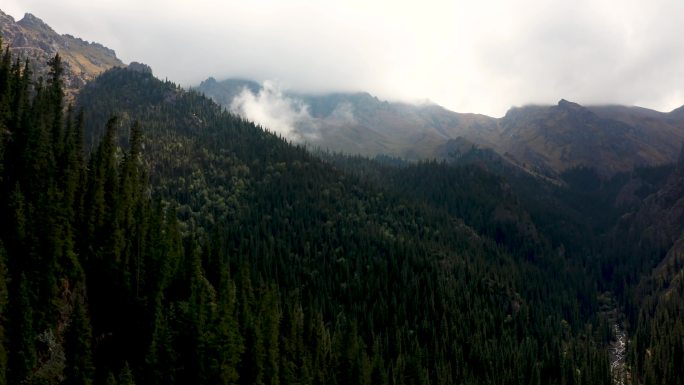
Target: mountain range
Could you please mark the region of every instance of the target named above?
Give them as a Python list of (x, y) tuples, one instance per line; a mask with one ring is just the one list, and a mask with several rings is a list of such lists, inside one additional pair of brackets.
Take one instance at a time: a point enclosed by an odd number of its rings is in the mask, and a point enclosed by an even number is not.
[[(413, 160), (434, 158), (445, 159), (457, 157), (471, 146), (494, 150), (505, 160), (515, 166), (531, 173), (556, 178), (566, 170), (578, 167), (593, 167), (605, 178), (638, 166), (652, 166), (676, 162), (681, 143), (684, 142), (684, 107), (665, 113), (637, 107), (617, 106), (584, 106), (564, 100), (553, 106), (528, 106), (511, 108), (502, 119), (476, 114), (452, 112), (436, 104), (418, 105), (383, 101), (367, 93), (335, 93), (318, 95), (286, 92), (283, 97), (306, 112), (305, 118), (294, 122), (295, 128), (311, 146), (340, 152), (367, 156), (386, 155)], [(196, 88), (219, 103), (240, 113), (234, 101), (243, 91), (258, 95), (267, 91), (258, 83), (247, 80), (230, 79), (220, 82), (210, 77)]]
[[(675, 162), (684, 137), (684, 106), (667, 113), (636, 107), (612, 105), (586, 107), (564, 100), (553, 106), (527, 106), (511, 108), (501, 119), (478, 114), (454, 112), (432, 103), (416, 104), (383, 101), (367, 93), (345, 93), (313, 94), (286, 92), (280, 96), (288, 104), (299, 110), (297, 118), (290, 122), (295, 139), (320, 149), (367, 156), (387, 155), (411, 160), (430, 159), (455, 160), (474, 148), (489, 149), (512, 168), (557, 181), (563, 172), (578, 167), (591, 167), (605, 177), (629, 171), (638, 166), (654, 166)], [(5, 43), (20, 57), (32, 59), (38, 76), (47, 77), (47, 60), (58, 52), (65, 63), (65, 86), (68, 97), (72, 98), (84, 84), (109, 68), (125, 66), (112, 50), (98, 43), (91, 43), (69, 35), (60, 35), (36, 16), (27, 13), (19, 22), (0, 10), (0, 33)], [(260, 84), (250, 80), (232, 79), (221, 81), (209, 78), (196, 88), (222, 105), (239, 113), (233, 102), (245, 91), (257, 96), (268, 91)], [(269, 100), (256, 99), (262, 104)]]

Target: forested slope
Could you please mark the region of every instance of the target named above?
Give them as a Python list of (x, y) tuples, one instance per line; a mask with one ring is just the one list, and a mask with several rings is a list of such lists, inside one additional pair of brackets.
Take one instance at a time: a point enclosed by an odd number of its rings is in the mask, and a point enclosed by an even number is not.
[(563, 262), (542, 243), (519, 253), (516, 245), (488, 231), (487, 217), (469, 226), (468, 205), (488, 206), (464, 192), (454, 210), (440, 210), (417, 194), (405, 194), (378, 187), (340, 170), (248, 122), (226, 113), (211, 101), (146, 74), (120, 69), (109, 71), (80, 92), (82, 114), (64, 110), (58, 58), (46, 84), (34, 81), (29, 70), (6, 54), (0, 69), (0, 121), (2, 125), (2, 257), (0, 309), (3, 319), (0, 382), (27, 383), (293, 384), (610, 383), (606, 343), (611, 337), (606, 325), (592, 314), (593, 286), (563, 281), (539, 260)]

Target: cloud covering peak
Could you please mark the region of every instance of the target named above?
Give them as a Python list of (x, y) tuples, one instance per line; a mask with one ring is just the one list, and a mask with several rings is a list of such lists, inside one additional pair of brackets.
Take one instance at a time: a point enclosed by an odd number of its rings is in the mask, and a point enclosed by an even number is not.
[(298, 99), (284, 95), (279, 85), (272, 81), (264, 81), (260, 90), (256, 92), (246, 87), (234, 98), (230, 106), (231, 111), (293, 142), (300, 142), (313, 139), (315, 134), (315, 129), (309, 132), (301, 128), (313, 125), (313, 120), (308, 110), (308, 106)]
[(5, 0), (1, 8), (16, 17), (26, 12), (34, 13), (60, 33), (68, 33), (112, 47), (125, 60), (149, 63), (157, 75), (191, 86), (211, 75), (221, 78), (281, 79), (289, 88), (303, 92), (366, 91), (388, 100), (416, 100), (428, 98), (452, 110), (502, 116), (510, 106), (531, 103), (551, 104), (564, 97), (584, 104), (607, 103), (632, 104), (667, 111), (684, 104), (684, 51), (680, 48), (684, 29), (684, 0), (472, 0), (454, 1), (430, 0), (413, 2), (345, 0), (318, 1), (304, 0), (215, 1), (155, 0), (52, 1), (38, 0)]

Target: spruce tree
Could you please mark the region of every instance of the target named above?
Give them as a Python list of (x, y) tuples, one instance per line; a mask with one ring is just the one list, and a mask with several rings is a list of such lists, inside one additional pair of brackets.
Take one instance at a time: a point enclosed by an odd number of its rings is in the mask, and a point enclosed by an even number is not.
[(64, 83), (63, 79), (64, 71), (62, 60), (58, 53), (52, 59), (48, 61), (49, 71), (48, 86), (47, 91), (50, 104), (50, 120), (52, 136), (52, 143), (55, 148), (55, 153), (60, 156), (62, 151), (63, 113), (64, 105), (63, 101), (64, 97), (63, 91), (64, 87)]
[(214, 383), (222, 385), (236, 385), (239, 378), (239, 374), (238, 369), (241, 355), (244, 349), (242, 338), (239, 332), (239, 327), (237, 317), (237, 305), (236, 288), (234, 283), (230, 278), (228, 265), (224, 265), (221, 270), (220, 277), (217, 310), (217, 318), (215, 325), (214, 340), (211, 342), (214, 347), (212, 355), (215, 360), (215, 367), (211, 369), (217, 375)]
[(118, 385), (116, 378), (112, 372), (108, 373), (105, 385)]
[(35, 345), (37, 334), (34, 329), (33, 312), (33, 306), (30, 299), (29, 289), (26, 275), (22, 273), (18, 280), (17, 296), (14, 302), (14, 308), (12, 312), (12, 319), (10, 343), (10, 349), (11, 353), (9, 359), (8, 383), (17, 384), (21, 383), (28, 378), (36, 367), (37, 362), (37, 358)]
[(119, 375), (119, 379), (118, 384), (121, 385), (135, 385), (135, 382), (133, 373), (127, 361), (124, 365)]
[(7, 376), (7, 367), (8, 361), (6, 345), (7, 337), (5, 333), (5, 327), (7, 320), (8, 313), (7, 308), (9, 300), (9, 276), (6, 263), (7, 259), (6, 251), (1, 240), (0, 243), (0, 384), (6, 384)]
[(81, 290), (77, 288), (74, 300), (72, 312), (69, 324), (65, 334), (65, 351), (66, 361), (65, 376), (66, 374), (65, 384), (72, 385), (91, 385), (94, 371), (92, 359), (91, 342), (92, 335), (89, 318), (85, 308), (84, 298), (80, 292)]

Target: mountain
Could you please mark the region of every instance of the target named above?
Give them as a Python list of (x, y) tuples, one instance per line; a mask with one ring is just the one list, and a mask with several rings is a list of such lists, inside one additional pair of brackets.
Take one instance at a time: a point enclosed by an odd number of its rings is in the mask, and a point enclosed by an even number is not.
[(684, 124), (679, 127), (671, 125), (664, 117), (645, 119), (634, 121), (608, 114), (605, 109), (598, 109), (604, 116), (578, 104), (562, 100), (555, 106), (532, 106), (511, 109), (499, 122), (501, 131), (500, 141), (495, 148), (500, 152), (504, 152), (513, 159), (539, 169), (546, 174), (561, 173), (566, 170), (582, 166), (595, 168), (600, 175), (606, 177), (622, 172), (629, 172), (637, 166), (652, 166), (675, 162), (679, 147), (684, 140)]
[(637, 210), (623, 219), (623, 225), (629, 226), (626, 232), (633, 239), (643, 246), (649, 248), (654, 251), (654, 257), (661, 267), (664, 268), (682, 258), (684, 251), (684, 145), (677, 164), (665, 180), (658, 190), (647, 196)]
[[(303, 132), (311, 145), (334, 151), (371, 156), (382, 154), (410, 159), (419, 159), (432, 158), (448, 140), (462, 136), (478, 139), (477, 143), (489, 144), (496, 139), (496, 120), (482, 115), (454, 113), (434, 104), (417, 105), (382, 101), (367, 93), (338, 93), (318, 95), (298, 93), (284, 93), (283, 97), (285, 101), (304, 106), (307, 114), (305, 118), (297, 122), (297, 129)], [(230, 109), (235, 96), (240, 94), (245, 87), (245, 82), (232, 79), (217, 82), (213, 78), (201, 83), (197, 90), (205, 94)], [(247, 90), (254, 94), (264, 92), (264, 88), (256, 83), (250, 81)]]
[(230, 106), (235, 97), (239, 95), (244, 89), (246, 89), (253, 93), (258, 93), (262, 87), (257, 82), (243, 79), (228, 79), (218, 83), (212, 76), (199, 85), (198, 89), (207, 94), (215, 95), (215, 101), (220, 104), (226, 106)]
[[(456, 113), (434, 104), (417, 105), (382, 101), (366, 93), (342, 93), (317, 95), (287, 92), (284, 96), (305, 107), (309, 118), (296, 122), (298, 129), (306, 133), (304, 139), (313, 146), (341, 152), (371, 156), (382, 154), (416, 160), (435, 158), (449, 159), (456, 143), (465, 141), (481, 148), (493, 149), (507, 162), (530, 173), (556, 179), (567, 170), (579, 167), (594, 167), (603, 178), (631, 170), (637, 166), (652, 166), (675, 162), (680, 144), (684, 141), (684, 113), (676, 110), (668, 114), (637, 107), (609, 106), (586, 107), (564, 100), (553, 106), (528, 106), (510, 109), (504, 117), (497, 119), (482, 115)], [(257, 83), (232, 80), (218, 82), (212, 78), (203, 83), (196, 89), (229, 108), (248, 83), (247, 91), (256, 94), (264, 91)]]
[(669, 116), (670, 118), (679, 120), (680, 119), (684, 119), (684, 106), (682, 106), (680, 107), (675, 109), (669, 113)]
[(639, 268), (623, 276), (624, 280), (634, 286), (632, 295), (625, 306), (632, 325), (632, 362), (640, 378), (644, 378), (646, 383), (677, 383), (682, 376), (665, 363), (682, 360), (680, 352), (684, 351), (684, 323), (679, 315), (684, 314), (684, 146), (679, 162), (671, 171), (658, 190), (646, 197), (635, 211), (622, 217), (615, 231), (614, 251), (618, 256), (614, 267), (630, 264)]
[[(182, 260), (197, 260), (194, 268), (170, 269), (161, 294), (134, 299), (135, 267), (123, 253), (113, 267), (128, 282), (121, 291), (108, 291), (107, 278), (93, 279), (89, 300), (94, 335), (118, 335), (108, 345), (97, 342), (98, 372), (105, 372), (123, 358), (130, 360), (137, 378), (154, 378), (171, 368), (176, 368), (170, 384), (201, 377), (214, 378), (214, 367), (191, 362), (212, 363), (210, 355), (191, 348), (202, 342), (211, 351), (220, 340), (201, 314), (193, 315), (197, 305), (212, 319), (213, 299), (227, 270), (237, 283), (235, 314), (244, 349), (236, 361), (241, 383), (253, 383), (254, 376), (270, 378), (276, 374), (283, 385), (314, 375), (317, 383), (399, 384), (421, 379), (416, 383), (492, 383), (492, 377), (510, 384), (529, 377), (557, 383), (575, 371), (560, 371), (560, 362), (582, 366), (594, 383), (609, 383), (605, 354), (597, 339), (583, 331), (596, 304), (580, 265), (559, 272), (563, 258), (549, 244), (503, 179), (474, 166), (459, 168), (433, 162), (384, 172), (386, 179), (368, 180), (318, 158), (228, 113), (206, 98), (153, 78), (150, 74), (114, 68), (86, 86), (78, 98), (86, 113), (85, 131), (99, 138), (111, 113), (119, 114), (123, 128), (137, 120), (144, 131), (143, 157), (151, 184), (149, 192), (178, 214), (178, 228), (187, 247)], [(141, 303), (135, 318), (143, 327), (121, 316), (128, 302)], [(248, 270), (254, 292), (243, 282)], [(155, 266), (159, 254), (152, 253), (148, 262)], [(151, 283), (153, 294), (160, 283), (146, 277)], [(559, 275), (574, 277), (567, 282), (556, 279)], [(147, 312), (149, 306), (158, 308), (159, 313)], [(367, 160), (372, 169), (382, 166)], [(578, 354), (562, 353), (570, 347)], [(598, 365), (580, 364), (593, 359)], [(151, 352), (146, 357), (131, 352)]]
[(32, 14), (28, 13), (19, 21), (15, 21), (11, 16), (4, 13), (0, 10), (0, 35), (5, 46), (9, 45), (13, 53), (18, 57), (30, 59), (37, 75), (47, 78), (47, 61), (56, 55), (60, 55), (65, 64), (65, 74), (64, 79), (67, 95), (73, 95), (87, 82), (91, 80), (104, 71), (113, 67), (122, 67), (126, 65), (118, 59), (114, 51), (98, 43), (85, 41), (81, 39), (67, 34), (61, 35), (56, 32), (47, 24)]
[[(652, 160), (650, 149), (677, 132), (680, 109), (667, 114), (621, 106), (585, 107), (563, 100), (556, 106), (530, 106), (513, 109), (502, 119), (454, 113), (437, 106), (387, 103), (367, 94), (296, 95), (270, 90), (266, 102), (276, 101), (277, 118), (295, 111), (301, 128), (313, 140), (321, 127), (344, 139), (344, 125), (356, 125), (359, 137), (390, 137), (395, 126), (402, 140), (416, 139), (409, 123), (424, 124), (428, 147), (449, 163), (435, 160), (412, 162), (386, 156), (366, 157), (316, 151), (285, 139), (229, 112), (205, 96), (154, 77), (150, 68), (138, 63), (105, 71), (80, 89), (75, 110), (64, 110), (60, 60), (43, 64), (50, 75), (44, 88), (34, 88), (30, 76), (4, 59), (0, 69), (0, 384), (352, 384), (367, 385), (458, 384), (676, 384), (683, 378), (684, 330), (684, 147), (673, 164), (635, 167), (629, 174), (615, 171)], [(256, 83), (242, 80), (223, 86), (214, 80), (204, 85), (233, 91), (232, 100), (255, 102), (242, 92), (263, 92)], [(412, 147), (398, 141), (371, 143), (408, 151)], [(531, 174), (534, 170), (562, 178), (563, 183)], [(642, 152), (627, 160), (615, 159), (629, 151)], [(462, 126), (470, 138), (454, 134)], [(666, 133), (647, 137), (651, 129)]]

